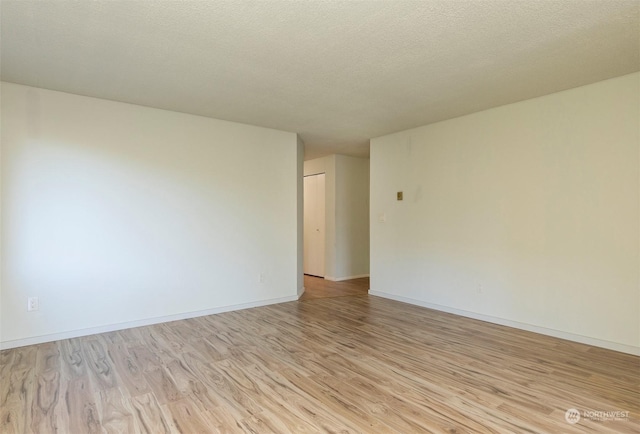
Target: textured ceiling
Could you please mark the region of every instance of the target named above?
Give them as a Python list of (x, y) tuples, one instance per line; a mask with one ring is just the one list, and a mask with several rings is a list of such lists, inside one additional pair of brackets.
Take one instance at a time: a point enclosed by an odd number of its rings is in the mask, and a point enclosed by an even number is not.
[(258, 1), (1, 1), (1, 79), (11, 82), (297, 132), (306, 143), (308, 158), (335, 152), (367, 156), (369, 138), (637, 71), (640, 67), (639, 0), (557, 0), (289, 1), (274, 0)]

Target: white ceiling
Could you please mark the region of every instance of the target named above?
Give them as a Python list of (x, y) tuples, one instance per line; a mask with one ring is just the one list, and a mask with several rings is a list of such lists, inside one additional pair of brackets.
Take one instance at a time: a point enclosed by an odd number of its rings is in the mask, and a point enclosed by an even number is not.
[(252, 1), (1, 1), (1, 79), (11, 82), (297, 132), (307, 144), (307, 159), (335, 152), (367, 156), (369, 138), (629, 73), (640, 70), (639, 0), (556, 0), (290, 1), (274, 0)]

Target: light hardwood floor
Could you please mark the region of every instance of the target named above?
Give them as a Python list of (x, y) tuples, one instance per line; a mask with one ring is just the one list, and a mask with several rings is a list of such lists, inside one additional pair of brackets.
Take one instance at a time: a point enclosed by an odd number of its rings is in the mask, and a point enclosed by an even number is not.
[[(640, 432), (639, 414), (640, 358), (451, 315), (364, 294), (287, 303), (2, 351), (0, 355), (0, 433), (92, 433), (96, 432), (199, 433), (235, 432), (276, 433), (332, 432), (395, 433), (439, 432), (502, 433), (538, 432), (551, 433), (581, 433)], [(600, 422), (584, 418), (572, 426), (564, 420), (566, 409), (631, 412), (628, 420)]]
[(326, 280), (324, 278), (307, 275), (304, 275), (304, 281), (305, 291), (300, 298), (301, 301), (324, 298), (363, 295), (367, 295), (369, 288), (369, 277), (348, 280), (339, 282)]

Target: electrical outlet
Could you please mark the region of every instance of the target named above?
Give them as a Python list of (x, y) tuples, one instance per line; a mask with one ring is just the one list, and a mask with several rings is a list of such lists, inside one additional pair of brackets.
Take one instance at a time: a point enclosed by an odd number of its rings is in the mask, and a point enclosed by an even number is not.
[(27, 310), (30, 311), (35, 311), (39, 309), (39, 301), (38, 297), (29, 297), (28, 299), (28, 303)]
[(478, 284), (477, 287), (477, 292), (478, 294), (482, 294), (483, 290), (483, 288), (481, 284)]
[(260, 283), (264, 283), (265, 278), (264, 273), (260, 273), (259, 276), (259, 281)]

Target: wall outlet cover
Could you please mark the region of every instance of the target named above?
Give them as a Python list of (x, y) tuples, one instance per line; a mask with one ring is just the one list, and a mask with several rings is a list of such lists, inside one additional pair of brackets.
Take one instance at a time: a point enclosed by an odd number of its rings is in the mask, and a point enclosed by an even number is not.
[(39, 301), (38, 297), (29, 297), (28, 299), (28, 303), (27, 310), (30, 311), (34, 311), (39, 309)]

